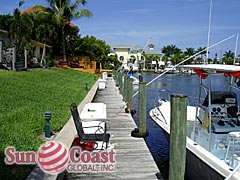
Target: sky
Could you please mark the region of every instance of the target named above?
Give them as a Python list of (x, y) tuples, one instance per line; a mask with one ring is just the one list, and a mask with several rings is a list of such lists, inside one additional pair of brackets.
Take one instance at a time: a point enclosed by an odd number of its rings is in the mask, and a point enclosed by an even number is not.
[[(151, 43), (155, 45), (155, 50), (161, 50), (164, 46), (171, 45), (175, 45), (184, 51), (188, 48), (193, 48), (196, 50), (200, 47), (206, 47), (208, 42), (208, 36), (210, 4), (210, 0), (125, 0), (87, 0), (87, 5), (78, 7), (81, 9), (88, 9), (93, 13), (93, 17), (89, 18), (82, 18), (71, 21), (80, 28), (81, 37), (88, 35), (93, 36), (104, 41), (109, 44), (127, 44), (131, 46), (136, 45), (142, 47), (146, 47), (146, 45)], [(240, 0), (212, 0), (212, 11), (209, 41), (210, 45), (217, 43), (233, 35), (240, 33)], [(236, 45), (236, 35), (234, 37), (210, 49), (210, 55), (215, 56), (216, 52), (219, 58), (224, 52), (230, 50), (234, 52)], [(0, 14), (5, 14), (12, 13), (14, 8), (18, 7), (18, 0), (0, 0)], [(48, 6), (47, 0), (25, 0), (25, 4), (19, 10), (24, 10), (35, 5), (40, 4)], [(237, 45), (237, 54), (240, 54), (240, 49)]]

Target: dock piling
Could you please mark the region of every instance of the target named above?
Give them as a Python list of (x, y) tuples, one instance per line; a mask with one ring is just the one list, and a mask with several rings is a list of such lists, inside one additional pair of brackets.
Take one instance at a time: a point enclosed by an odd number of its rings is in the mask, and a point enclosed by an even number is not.
[(127, 107), (129, 111), (131, 107), (132, 109), (133, 107), (133, 99), (132, 95), (133, 87), (133, 79), (131, 78), (127, 78), (127, 93), (128, 91), (127, 96)]
[(139, 85), (139, 96), (138, 100), (139, 114), (139, 133), (141, 133), (145, 134), (146, 132), (146, 82), (140, 82)]
[(170, 98), (171, 114), (170, 121), (171, 119), (170, 126), (170, 152), (169, 173), (169, 180), (184, 180), (185, 169), (186, 157), (186, 133), (187, 111), (187, 96), (183, 95), (176, 94), (172, 94)]
[(0, 65), (2, 62), (2, 48), (3, 42), (4, 41), (0, 40)]
[(149, 133), (148, 132), (146, 128), (146, 82), (139, 82), (139, 93), (138, 104), (139, 120), (139, 128), (135, 128), (131, 133), (131, 136), (134, 137), (147, 137)]
[(128, 95), (127, 88), (127, 77), (124, 73), (123, 77), (124, 81), (123, 79), (124, 83), (123, 88), (123, 98), (126, 103), (127, 101), (127, 95), (128, 97), (127, 93)]
[(120, 95), (121, 93), (123, 97), (124, 87), (124, 74), (123, 73), (119, 73), (119, 81)]

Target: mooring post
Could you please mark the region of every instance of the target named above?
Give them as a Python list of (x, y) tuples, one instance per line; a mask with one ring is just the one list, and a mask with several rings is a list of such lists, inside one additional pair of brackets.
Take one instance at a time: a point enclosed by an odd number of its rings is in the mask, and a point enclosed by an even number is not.
[(128, 80), (127, 75), (124, 74), (123, 77), (124, 75), (124, 79), (123, 92), (123, 97), (125, 98), (123, 98), (126, 103), (127, 101), (127, 95), (128, 97), (127, 93), (128, 95), (127, 88), (127, 82)]
[(119, 73), (117, 70), (115, 73), (115, 79), (114, 77), (116, 84), (116, 86), (120, 86), (119, 85), (118, 79)]
[(131, 78), (127, 78), (127, 93), (128, 91), (127, 96), (127, 106), (128, 110), (131, 108), (133, 108), (133, 99), (132, 95), (133, 87), (133, 79)]
[(112, 72), (113, 78), (116, 82), (116, 70), (113, 70)]
[(123, 74), (121, 73), (119, 73), (119, 77), (118, 81), (120, 82), (118, 82), (120, 90), (120, 94), (122, 94), (123, 86), (122, 77), (123, 79)]
[(139, 82), (139, 93), (138, 104), (139, 120), (139, 133), (142, 134), (146, 134), (147, 130), (146, 132), (146, 82)]
[(2, 40), (0, 40), (0, 65), (2, 62)]
[(24, 47), (24, 54), (25, 64), (24, 66), (27, 70), (27, 49), (28, 48)]
[(118, 84), (118, 87), (121, 89), (122, 84), (120, 83), (122, 83), (121, 78), (122, 80), (122, 73), (118, 72), (118, 82), (117, 80)]
[(171, 120), (170, 125), (170, 152), (169, 173), (169, 180), (184, 180), (185, 169), (186, 157), (186, 132), (187, 126), (186, 128), (187, 118), (187, 96), (183, 95), (176, 94), (172, 94), (170, 98), (171, 113), (170, 120)]
[(15, 45), (12, 49), (13, 54), (12, 59), (12, 70), (15, 70), (16, 56), (16, 49)]

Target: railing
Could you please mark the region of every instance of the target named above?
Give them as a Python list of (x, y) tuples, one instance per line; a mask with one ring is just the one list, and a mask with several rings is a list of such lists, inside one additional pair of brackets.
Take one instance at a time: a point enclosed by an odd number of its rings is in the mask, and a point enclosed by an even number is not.
[(224, 179), (225, 180), (229, 180), (238, 170), (239, 168), (240, 170), (240, 164)]

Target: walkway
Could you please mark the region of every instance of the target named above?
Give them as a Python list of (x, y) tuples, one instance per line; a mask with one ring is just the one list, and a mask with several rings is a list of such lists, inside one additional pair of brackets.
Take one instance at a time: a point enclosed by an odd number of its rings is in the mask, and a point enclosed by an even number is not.
[(157, 179), (156, 173), (160, 172), (159, 171), (145, 143), (144, 139), (140, 138), (135, 138), (131, 137), (131, 131), (136, 127), (135, 123), (130, 114), (126, 114), (124, 111), (124, 103), (117, 87), (112, 79), (107, 79), (107, 88), (104, 90), (98, 90), (95, 97), (94, 102), (101, 102), (106, 104), (107, 108), (107, 130), (111, 135), (111, 144), (114, 145), (114, 149), (116, 153), (115, 160), (116, 158), (115, 172), (95, 173), (80, 173), (76, 174), (72, 173), (68, 173), (65, 177), (66, 180), (74, 179), (85, 180), (91, 180), (95, 179), (102, 180), (116, 180), (120, 179), (133, 180), (133, 179), (140, 180), (140, 179), (147, 180)]

